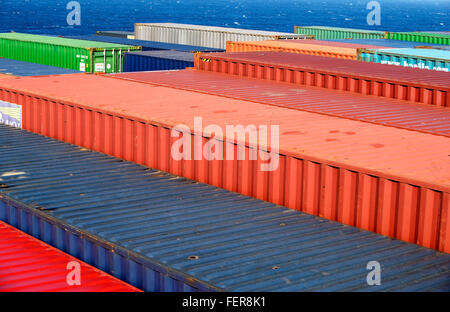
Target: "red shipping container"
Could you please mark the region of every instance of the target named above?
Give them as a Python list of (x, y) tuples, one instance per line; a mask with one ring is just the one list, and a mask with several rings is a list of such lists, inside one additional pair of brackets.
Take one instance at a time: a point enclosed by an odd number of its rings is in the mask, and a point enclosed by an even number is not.
[[(0, 292), (140, 292), (140, 290), (121, 281), (91, 266), (12, 227), (1, 221), (0, 222)], [(76, 281), (76, 274), (69, 274), (79, 269), (79, 281)]]
[(433, 134), (437, 135), (450, 136), (450, 110), (446, 108), (414, 103), (391, 99), (383, 99), (375, 97), (366, 97), (333, 90), (325, 90), (307, 86), (293, 88), (291, 85), (242, 77), (234, 77), (224, 74), (189, 70), (179, 71), (154, 72), (114, 74), (110, 76), (127, 80), (140, 82), (221, 96), (260, 103), (340, 117)]
[[(446, 252), (450, 252), (449, 224), (443, 216), (448, 216), (450, 184), (449, 138), (351, 120), (244, 101), (92, 75), (69, 75), (34, 78), (21, 78), (0, 80), (0, 100), (22, 105), (24, 129), (175, 174), (337, 221)], [(178, 137), (170, 137), (173, 126), (185, 124), (185, 133), (189, 142), (225, 142), (223, 148), (239, 143), (247, 156), (255, 154), (256, 148), (248, 138), (238, 140), (206, 131), (206, 126), (215, 125), (223, 130), (228, 125), (254, 125), (279, 126), (279, 152), (271, 156), (273, 160), (277, 154), (279, 164), (274, 171), (263, 171), (260, 166), (265, 160), (214, 159), (178, 160), (171, 156), (172, 144), (179, 139), (181, 130), (175, 132)], [(203, 117), (203, 128), (195, 130), (195, 116)], [(257, 148), (276, 152), (275, 144)]]
[(392, 98), (440, 106), (450, 106), (450, 75), (444, 72), (434, 71), (423, 71), (412, 68), (340, 59), (333, 59), (326, 57), (280, 52), (269, 52), (221, 53), (213, 53), (197, 54), (195, 58), (195, 68), (201, 70), (226, 73), (243, 77), (247, 77), (291, 83), (352, 92), (361, 94)]

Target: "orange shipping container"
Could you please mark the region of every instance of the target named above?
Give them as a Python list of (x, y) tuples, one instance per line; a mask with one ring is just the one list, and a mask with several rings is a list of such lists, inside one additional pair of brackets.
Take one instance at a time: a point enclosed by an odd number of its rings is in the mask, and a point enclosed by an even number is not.
[[(6, 79), (0, 80), (0, 100), (23, 105), (23, 121), (24, 129), (161, 170), (227, 189), (364, 229), (450, 253), (450, 185), (449, 138), (362, 122), (244, 101), (101, 76), (75, 75)], [(198, 116), (203, 118), (203, 131), (207, 125), (215, 125), (223, 129), (228, 125), (280, 125), (278, 164), (275, 171), (262, 171), (260, 165), (264, 160), (248, 160), (257, 151), (248, 139), (236, 141), (245, 147), (246, 158), (242, 160), (219, 159), (177, 160), (171, 155), (171, 149), (178, 137), (170, 137), (173, 126), (185, 124), (189, 142), (222, 142), (224, 148), (234, 147), (235, 139), (226, 135), (211, 137), (211, 133), (195, 130), (194, 118)], [(272, 150), (270, 143), (267, 150)]]
[(305, 54), (338, 58), (355, 60), (357, 59), (358, 49), (363, 48), (369, 49), (372, 48), (384, 48), (378, 46), (376, 47), (368, 45), (360, 45), (345, 43), (314, 40), (268, 40), (264, 41), (248, 41), (242, 42), (228, 41), (226, 49), (227, 52), (238, 52), (261, 51), (267, 51), (288, 52), (292, 53)]

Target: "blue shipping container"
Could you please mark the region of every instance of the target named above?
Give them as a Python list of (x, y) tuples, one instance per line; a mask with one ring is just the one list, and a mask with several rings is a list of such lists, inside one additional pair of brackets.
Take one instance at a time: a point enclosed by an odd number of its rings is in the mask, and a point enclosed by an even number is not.
[[(450, 255), (309, 215), (266, 202), (158, 171), (18, 129), (0, 125), (0, 219), (72, 255), (146, 291), (411, 291), (450, 291)], [(368, 285), (368, 275), (380, 264), (380, 285)]]
[(149, 51), (134, 53), (136, 52), (130, 52), (125, 54), (123, 64), (123, 71), (126, 72), (147, 71), (168, 70), (185, 69), (185, 68), (194, 66), (194, 54), (189, 52), (171, 51), (164, 50), (162, 51)]
[(81, 72), (73, 70), (62, 68), (44, 65), (15, 60), (0, 58), (0, 74), (11, 74), (17, 76), (38, 76), (53, 75), (66, 74), (81, 73)]
[(335, 40), (326, 40), (333, 42), (340, 42), (365, 45), (370, 45), (383, 47), (400, 48), (406, 48), (425, 47), (423, 46), (436, 48), (441, 46), (436, 44), (432, 44), (417, 42), (404, 41), (384, 39), (339, 39)]
[(141, 40), (127, 39), (115, 37), (102, 36), (96, 35), (85, 35), (81, 36), (69, 36), (65, 38), (67, 38), (83, 40), (96, 41), (112, 43), (129, 45), (134, 46), (141, 46), (143, 51), (166, 50), (172, 50), (186, 52), (223, 52), (226, 50), (212, 48), (184, 45), (150, 41)]
[(443, 71), (448, 72), (450, 69), (450, 51), (434, 49), (375, 49), (371, 50), (361, 49), (358, 53), (358, 60), (378, 63), (401, 66), (424, 69)]

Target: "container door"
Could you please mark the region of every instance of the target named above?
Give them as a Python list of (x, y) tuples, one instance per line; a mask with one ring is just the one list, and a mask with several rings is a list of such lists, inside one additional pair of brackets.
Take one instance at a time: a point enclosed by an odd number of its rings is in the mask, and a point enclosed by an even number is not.
[(115, 72), (114, 65), (115, 67), (115, 62), (114, 57), (117, 52), (112, 50), (108, 50), (104, 49), (106, 50), (100, 51), (102, 50), (94, 52), (94, 61), (93, 59), (94, 67), (93, 72), (96, 73), (113, 73)]

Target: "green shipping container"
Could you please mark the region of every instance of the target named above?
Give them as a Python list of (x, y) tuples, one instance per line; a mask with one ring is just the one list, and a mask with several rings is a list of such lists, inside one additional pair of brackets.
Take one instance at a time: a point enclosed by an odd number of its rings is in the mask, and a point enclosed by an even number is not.
[(450, 45), (450, 35), (446, 34), (429, 33), (421, 32), (386, 32), (386, 39), (405, 41), (420, 42), (426, 43), (446, 45)]
[(123, 68), (123, 58), (125, 52), (132, 51), (141, 50), (141, 47), (123, 45), (108, 43), (79, 40), (56, 37), (26, 34), (16, 33), (0, 33), (0, 57), (53, 66), (93, 73), (113, 73), (122, 72)]
[(295, 26), (295, 34), (303, 34), (314, 35), (316, 40), (322, 40), (345, 39), (381, 39), (385, 37), (385, 32), (381, 31), (376, 31), (360, 29), (344, 28), (333, 27), (317, 26)]

